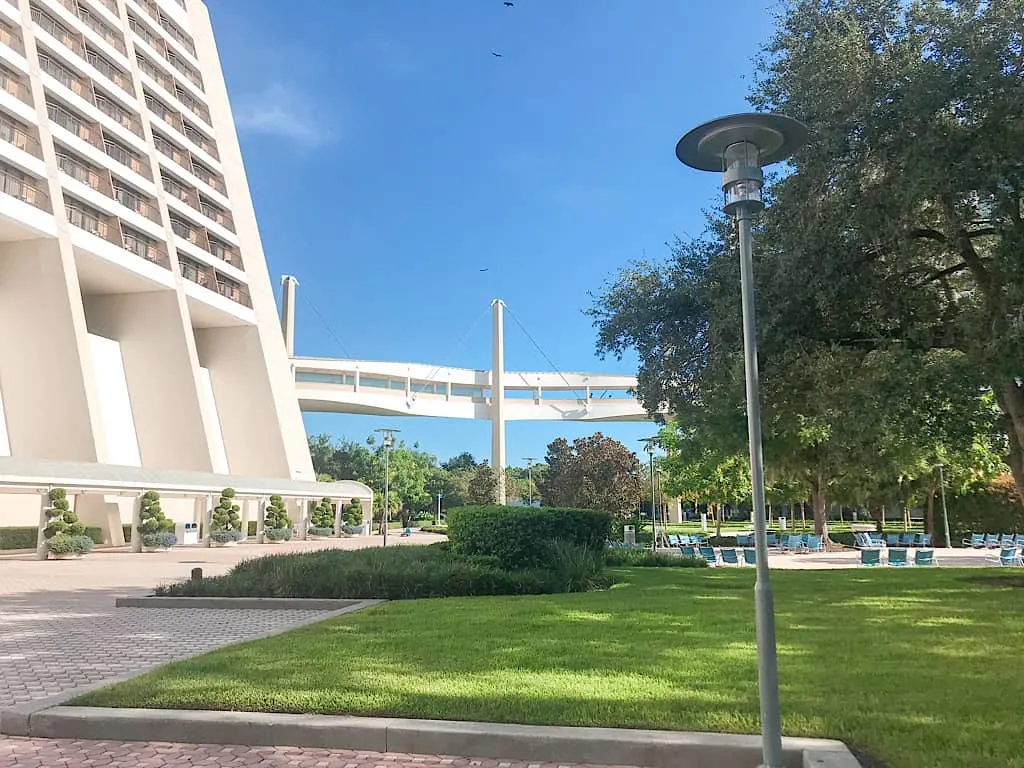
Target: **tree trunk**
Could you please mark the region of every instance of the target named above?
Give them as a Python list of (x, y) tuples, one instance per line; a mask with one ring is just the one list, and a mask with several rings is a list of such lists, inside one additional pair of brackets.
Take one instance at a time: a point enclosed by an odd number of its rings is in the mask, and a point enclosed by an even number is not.
[(878, 504), (873, 508), (869, 508), (876, 525), (876, 532), (880, 534), (883, 533), (884, 529), (885, 510), (884, 505)]
[(802, 532), (806, 530), (806, 502), (801, 502), (799, 506), (800, 506), (801, 518), (801, 530)]
[(722, 515), (723, 505), (719, 504), (716, 508), (715, 520), (716, 528), (716, 537), (720, 545), (721, 544), (722, 528)]
[(935, 531), (935, 520), (934, 516), (935, 510), (935, 499), (936, 493), (934, 487), (929, 487), (927, 491), (926, 503), (925, 532), (931, 536), (933, 541), (937, 538)]
[(1003, 426), (1009, 440), (1009, 453), (1006, 460), (1011, 469), (1020, 500), (1024, 505), (1024, 388), (1015, 381), (1011, 381), (1000, 386), (993, 386), (993, 392), (1002, 413)]
[(820, 537), (827, 542), (828, 539), (828, 532), (826, 512), (826, 483), (824, 477), (819, 474), (812, 485), (812, 497), (811, 497), (813, 513), (815, 535)]

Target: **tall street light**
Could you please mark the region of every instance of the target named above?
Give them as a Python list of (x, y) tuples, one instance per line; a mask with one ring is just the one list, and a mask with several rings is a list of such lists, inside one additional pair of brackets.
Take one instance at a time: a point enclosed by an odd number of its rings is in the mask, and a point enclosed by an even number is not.
[(528, 475), (528, 502), (531, 509), (533, 505), (533, 491), (532, 470), (532, 466), (535, 461), (535, 457), (524, 457), (524, 461), (527, 461)]
[(651, 506), (652, 532), (652, 552), (656, 552), (657, 546), (655, 515), (656, 491), (654, 468), (654, 453), (658, 438), (652, 437), (640, 439), (644, 446), (644, 450), (649, 454), (649, 468), (651, 480), (651, 491), (652, 495)]
[(441, 523), (441, 513), (442, 509), (441, 505), (443, 496), (443, 492), (439, 492), (436, 494), (437, 498), (437, 519), (436, 523), (439, 527)]
[(383, 531), (383, 547), (387, 546), (388, 519), (390, 510), (389, 503), (389, 458), (390, 452), (394, 444), (394, 434), (402, 430), (389, 428), (381, 428), (374, 431), (382, 434), (382, 443), (385, 455), (385, 485), (384, 508), (382, 513)]
[(737, 219), (739, 240), (748, 430), (756, 545), (756, 573), (755, 598), (763, 753), (763, 768), (783, 768), (773, 596), (770, 583), (766, 532), (764, 482), (757, 352), (751, 229), (753, 216), (764, 208), (761, 195), (763, 183), (762, 167), (784, 160), (806, 142), (807, 128), (797, 120), (777, 114), (751, 113), (722, 117), (694, 128), (681, 138), (676, 147), (676, 156), (682, 163), (699, 170), (721, 172), (725, 212)]
[(944, 527), (946, 543), (946, 548), (952, 548), (952, 544), (950, 536), (947, 507), (946, 502), (944, 476), (944, 466), (941, 462), (938, 466), (940, 477), (940, 488)]

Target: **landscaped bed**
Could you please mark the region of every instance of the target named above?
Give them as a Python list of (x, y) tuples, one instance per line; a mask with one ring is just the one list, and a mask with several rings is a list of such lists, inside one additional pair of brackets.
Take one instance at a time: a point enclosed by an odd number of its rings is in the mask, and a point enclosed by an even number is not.
[[(471, 598), (393, 602), (277, 637), (220, 650), (79, 698), (79, 705), (329, 713), (543, 724), (589, 725), (757, 733), (758, 720), (751, 569), (634, 568), (615, 571), (619, 583), (607, 591), (543, 596)], [(923, 570), (775, 572), (784, 731), (788, 734), (841, 739), (891, 768), (1024, 766), (1024, 610), (1024, 578), (987, 570)]]

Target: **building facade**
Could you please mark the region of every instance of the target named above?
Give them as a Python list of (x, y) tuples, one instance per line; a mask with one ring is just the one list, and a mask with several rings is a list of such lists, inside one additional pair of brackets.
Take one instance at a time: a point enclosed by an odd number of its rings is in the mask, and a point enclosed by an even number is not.
[[(0, 455), (19, 460), (55, 460), (310, 481), (315, 479), (208, 12), (201, 0), (0, 0)], [(83, 518), (108, 515), (101, 497), (83, 502)], [(0, 501), (0, 526), (21, 515)]]

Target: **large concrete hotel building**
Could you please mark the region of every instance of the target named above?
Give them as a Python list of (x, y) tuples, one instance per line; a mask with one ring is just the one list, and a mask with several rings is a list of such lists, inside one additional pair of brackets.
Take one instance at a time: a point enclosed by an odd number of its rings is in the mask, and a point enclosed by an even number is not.
[[(129, 491), (147, 485), (196, 493), (236, 478), (272, 478), (282, 482), (249, 481), (254, 501), (261, 491), (295, 492), (296, 499), (316, 494), (315, 479), (208, 12), (201, 0), (0, 0), (0, 481), (0, 526), (35, 524), (39, 510), (37, 485), (46, 481), (77, 486), (76, 507), (85, 522), (102, 527), (116, 544), (122, 520), (131, 520)], [(179, 512), (191, 517), (193, 498)]]

